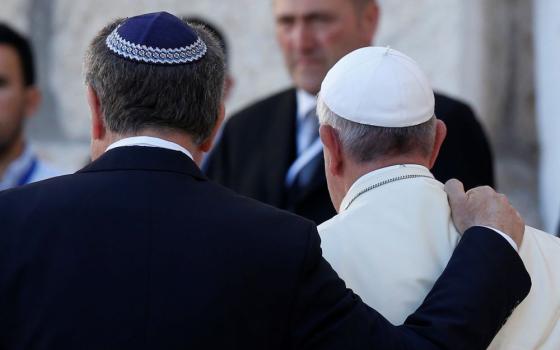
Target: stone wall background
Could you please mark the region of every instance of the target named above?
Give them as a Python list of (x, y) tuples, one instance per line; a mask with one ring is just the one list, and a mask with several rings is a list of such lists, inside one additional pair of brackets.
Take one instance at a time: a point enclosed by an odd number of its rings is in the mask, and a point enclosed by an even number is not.
[(559, 220), (560, 210), (560, 182), (557, 177), (560, 172), (560, 139), (559, 135), (560, 127), (560, 120), (559, 116), (560, 106), (559, 92), (560, 88), (560, 37), (560, 2), (553, 0), (535, 0), (535, 34), (536, 39), (537, 103), (539, 142), (541, 146), (540, 157), (540, 193), (541, 211), (543, 215), (544, 228), (551, 230), (556, 229), (560, 230)]
[[(506, 193), (532, 226), (541, 227), (537, 186), (538, 145), (535, 124), (534, 64), (532, 0), (380, 0), (382, 17), (375, 44), (392, 47), (413, 56), (427, 73), (437, 90), (469, 102), (484, 125), (494, 149), (499, 191)], [(44, 103), (39, 113), (28, 125), (28, 135), (45, 156), (71, 171), (78, 168), (88, 159), (89, 121), (81, 71), (83, 54), (87, 45), (96, 32), (111, 19), (147, 12), (164, 10), (177, 14), (204, 16), (227, 31), (231, 50), (231, 67), (236, 83), (227, 107), (231, 113), (252, 101), (290, 84), (274, 35), (271, 1), (243, 0), (182, 0), (111, 0), (83, 1), (59, 0), (2, 0), (3, 9), (0, 13), (0, 20), (8, 22), (32, 38), (35, 48), (40, 82), (44, 95)]]

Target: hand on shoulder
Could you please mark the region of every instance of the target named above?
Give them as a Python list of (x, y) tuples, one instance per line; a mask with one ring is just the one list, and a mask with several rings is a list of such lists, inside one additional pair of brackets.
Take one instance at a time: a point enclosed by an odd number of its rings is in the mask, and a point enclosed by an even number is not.
[(509, 202), (508, 198), (504, 195), (496, 192), (495, 190), (488, 186), (477, 187), (465, 192), (462, 183), (454, 178), (445, 183), (445, 191), (447, 192), (453, 219), (455, 225), (461, 234), (469, 228), (473, 226), (487, 226), (498, 230), (506, 234), (512, 238), (519, 248), (523, 239), (525, 225), (523, 219), (517, 211)]

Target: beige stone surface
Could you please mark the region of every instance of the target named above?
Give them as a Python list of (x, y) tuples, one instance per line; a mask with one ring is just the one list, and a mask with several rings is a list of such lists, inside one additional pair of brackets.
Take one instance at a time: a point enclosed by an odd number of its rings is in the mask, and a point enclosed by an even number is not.
[(427, 74), (435, 88), (454, 95), (464, 95), (464, 87), (461, 66), (463, 62), (462, 54), (464, 43), (460, 40), (464, 27), (462, 14), (465, 2), (461, 0), (419, 0), (415, 1), (405, 0), (382, 0), (379, 2), (381, 9), (381, 20), (379, 30), (374, 44), (382, 46), (390, 46), (407, 54), (416, 60)]
[(1, 6), (0, 17), (0, 21), (4, 22), (24, 33), (29, 33), (29, 20), (28, 16), (30, 1), (28, 0), (2, 0)]
[(556, 0), (537, 0), (535, 4), (536, 26), (537, 71), (538, 111), (538, 128), (541, 148), (540, 159), (540, 192), (544, 223), (547, 230), (560, 230), (560, 183), (559, 179), (560, 167), (560, 46), (560, 2)]

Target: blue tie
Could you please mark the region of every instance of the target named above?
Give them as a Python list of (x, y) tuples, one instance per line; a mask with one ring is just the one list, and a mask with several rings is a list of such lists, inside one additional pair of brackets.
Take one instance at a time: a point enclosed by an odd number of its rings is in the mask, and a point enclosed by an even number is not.
[[(318, 119), (315, 112), (315, 107), (308, 112), (300, 123), (298, 129), (297, 145), (298, 157), (302, 156), (305, 151), (309, 149), (312, 144), (318, 140), (319, 136), (319, 126)], [(320, 153), (310, 159), (298, 173), (294, 182), (296, 184), (301, 188), (306, 187), (311, 181), (320, 159)]]
[(300, 122), (298, 126), (297, 135), (297, 154), (298, 156), (302, 154), (319, 136), (319, 128), (318, 119), (315, 113), (315, 109), (313, 107), (309, 112), (305, 114), (304, 118)]

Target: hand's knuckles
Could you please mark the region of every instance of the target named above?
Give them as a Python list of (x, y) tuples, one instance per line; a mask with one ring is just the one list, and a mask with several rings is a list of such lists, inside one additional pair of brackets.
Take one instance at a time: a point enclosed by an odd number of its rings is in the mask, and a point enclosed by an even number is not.
[(478, 187), (474, 189), (478, 191), (479, 193), (490, 195), (488, 194), (493, 194), (496, 192), (489, 186), (480, 186), (482, 187)]
[(496, 193), (498, 194), (496, 195), (499, 200), (505, 202), (509, 203), (508, 197), (505, 195), (500, 193)]

